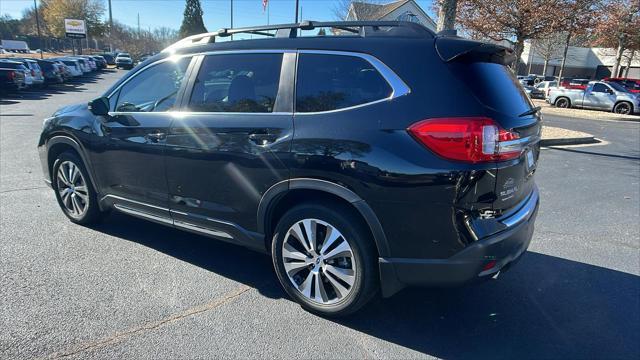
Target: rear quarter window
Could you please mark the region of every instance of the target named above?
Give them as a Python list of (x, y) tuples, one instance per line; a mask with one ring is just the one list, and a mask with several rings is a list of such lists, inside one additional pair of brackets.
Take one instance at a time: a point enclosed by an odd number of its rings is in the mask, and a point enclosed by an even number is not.
[(296, 112), (319, 112), (335, 110), (365, 104), (390, 97), (393, 89), (371, 63), (364, 59), (354, 56), (323, 54), (300, 54), (298, 66), (296, 89)]
[(492, 63), (477, 62), (475, 63), (461, 63), (453, 65), (452, 69), (455, 75), (462, 79), (472, 91), (478, 100), (486, 106), (500, 113), (513, 116), (517, 116), (531, 109), (533, 105), (530, 99), (526, 94), (515, 76), (510, 69), (503, 65)]

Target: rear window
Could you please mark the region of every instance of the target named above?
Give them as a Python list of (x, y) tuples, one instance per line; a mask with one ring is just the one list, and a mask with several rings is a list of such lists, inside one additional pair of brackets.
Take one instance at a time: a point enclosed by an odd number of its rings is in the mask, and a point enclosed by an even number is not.
[(503, 65), (492, 63), (476, 62), (474, 63), (464, 63), (452, 64), (454, 73), (460, 77), (470, 88), (479, 101), (486, 106), (496, 111), (504, 114), (517, 116), (529, 110), (534, 106), (517, 79), (510, 69)]

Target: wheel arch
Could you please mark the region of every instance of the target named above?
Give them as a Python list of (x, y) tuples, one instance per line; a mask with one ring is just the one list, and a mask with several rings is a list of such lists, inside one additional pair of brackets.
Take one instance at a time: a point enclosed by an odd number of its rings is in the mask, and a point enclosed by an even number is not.
[(53, 182), (53, 175), (52, 171), (56, 157), (62, 153), (69, 150), (74, 151), (81, 159), (89, 175), (91, 182), (95, 188), (94, 190), (98, 193), (98, 186), (95, 180), (92, 167), (91, 167), (86, 154), (79, 142), (67, 135), (53, 135), (47, 142), (46, 149), (47, 147), (47, 165), (48, 167), (50, 180)]
[(631, 101), (627, 100), (619, 100), (615, 102), (613, 107), (610, 111), (615, 112), (615, 108), (621, 103), (627, 103), (630, 107), (630, 114), (633, 114), (635, 110), (634, 108), (634, 104)]
[(557, 106), (558, 101), (562, 99), (564, 99), (566, 100), (568, 104), (567, 108), (571, 108), (572, 104), (571, 99), (569, 97), (565, 96), (559, 96), (555, 98), (554, 105)]
[(309, 178), (300, 178), (282, 181), (274, 185), (263, 195), (258, 208), (257, 218), (258, 232), (265, 234), (265, 244), (267, 247), (274, 227), (273, 220), (278, 218), (277, 210), (284, 200), (295, 194), (311, 194), (310, 198), (314, 198), (313, 194), (326, 195), (331, 198), (347, 203), (356, 213), (360, 215), (369, 229), (373, 238), (379, 256), (384, 257), (389, 255), (389, 249), (387, 239), (380, 222), (370, 206), (361, 198), (351, 190), (339, 184), (324, 180)]

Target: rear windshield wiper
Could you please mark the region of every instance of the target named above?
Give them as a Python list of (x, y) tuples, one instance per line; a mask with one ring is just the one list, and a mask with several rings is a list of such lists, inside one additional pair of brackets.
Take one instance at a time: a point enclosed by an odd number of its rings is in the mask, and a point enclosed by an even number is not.
[(540, 111), (541, 109), (541, 107), (539, 106), (532, 108), (531, 109), (524, 112), (517, 116), (519, 117), (523, 117), (529, 115), (534, 114)]

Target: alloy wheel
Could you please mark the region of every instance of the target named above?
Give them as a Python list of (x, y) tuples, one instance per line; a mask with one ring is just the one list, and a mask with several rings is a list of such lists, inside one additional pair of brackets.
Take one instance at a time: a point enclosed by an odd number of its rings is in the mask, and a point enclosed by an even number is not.
[(296, 289), (307, 299), (318, 304), (327, 305), (339, 302), (347, 297), (352, 291), (356, 277), (356, 263), (352, 248), (347, 240), (338, 229), (326, 222), (316, 219), (303, 219), (290, 227), (285, 236), (282, 246), (282, 258), (285, 270), (289, 279)]
[(615, 109), (615, 113), (620, 114), (626, 115), (630, 113), (630, 107), (628, 104), (624, 103), (621, 103), (617, 105)]
[(56, 179), (57, 190), (60, 196), (61, 201), (67, 213), (74, 218), (80, 218), (86, 213), (89, 203), (89, 195), (86, 181), (77, 165), (70, 161), (63, 161), (58, 168)]

